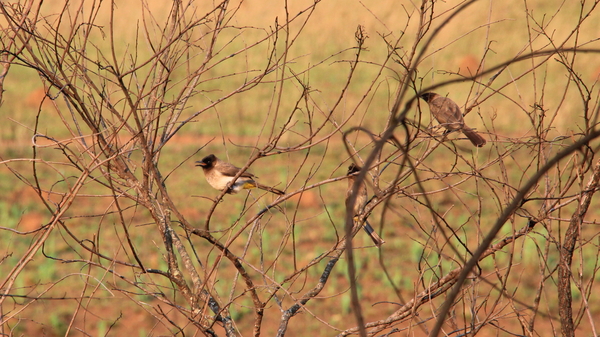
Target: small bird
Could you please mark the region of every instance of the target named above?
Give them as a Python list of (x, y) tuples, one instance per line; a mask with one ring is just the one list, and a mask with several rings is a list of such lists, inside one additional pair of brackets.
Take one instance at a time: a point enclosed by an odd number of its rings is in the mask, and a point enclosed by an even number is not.
[[(356, 194), (356, 198), (353, 209), (353, 218), (356, 218), (363, 210), (366, 205), (367, 201), (367, 190), (365, 182), (361, 182), (358, 187), (358, 191)], [(352, 163), (348, 168), (348, 187), (346, 195), (346, 208), (350, 207), (349, 203), (351, 195), (354, 191), (353, 187), (356, 179), (355, 173), (359, 172), (362, 168)], [(362, 228), (367, 232), (375, 244), (375, 245), (379, 247), (385, 242), (374, 230), (369, 223), (365, 219), (365, 223)]]
[[(211, 154), (200, 161), (196, 161), (196, 166), (202, 167), (207, 181), (213, 188), (221, 191), (227, 188), (227, 186), (239, 172), (240, 168), (219, 159), (213, 154)], [(278, 195), (284, 195), (283, 191), (267, 186), (260, 184), (255, 181), (256, 177), (252, 173), (245, 171), (228, 190), (226, 193), (233, 194), (237, 193), (243, 189), (259, 188)]]
[(430, 111), (440, 124), (444, 126), (448, 131), (460, 130), (472, 143), (475, 147), (481, 147), (486, 144), (486, 140), (480, 135), (472, 129), (467, 126), (464, 122), (463, 116), (458, 105), (450, 99), (446, 97), (444, 97), (432, 92), (420, 94), (421, 99), (428, 103)]

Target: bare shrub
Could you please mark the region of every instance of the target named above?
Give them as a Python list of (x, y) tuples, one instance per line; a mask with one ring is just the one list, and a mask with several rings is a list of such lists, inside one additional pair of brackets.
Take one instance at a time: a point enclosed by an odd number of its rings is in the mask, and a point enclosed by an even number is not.
[[(35, 0), (0, 4), (3, 16), (0, 90), (3, 110), (16, 109), (19, 94), (29, 107), (22, 114), (6, 113), (32, 141), (31, 153), (2, 152), (2, 162), (23, 189), (15, 191), (17, 200), (34, 190), (37, 200), (29, 206), (45, 217), (42, 226), (25, 225), (26, 214), (19, 214), (20, 223), (1, 227), (8, 244), (2, 253), (1, 323), (3, 335), (52, 329), (55, 334), (123, 332), (139, 328), (149, 335), (365, 335), (549, 335), (596, 334), (598, 249), (597, 208), (592, 207), (600, 178), (597, 79), (586, 77), (599, 51), (596, 36), (586, 35), (587, 27), (598, 21), (597, 3), (562, 4), (545, 10), (541, 18), (528, 2), (516, 3), (521, 35), (494, 41), (509, 19), (474, 21), (490, 5), (468, 0), (457, 5), (428, 1), (398, 4), (384, 16), (376, 4), (323, 1), (276, 4), (262, 18), (252, 2), (188, 2), (123, 4), (69, 1), (56, 8)], [(286, 191), (282, 197), (259, 192), (230, 195), (210, 188), (193, 162), (212, 153), (260, 176), (260, 181)], [(452, 98), (463, 110), (466, 121), (488, 140), (485, 146), (477, 150), (458, 132), (444, 133), (418, 95), (431, 90)], [(353, 161), (363, 167), (355, 183), (367, 182), (371, 198), (358, 218), (344, 208), (346, 169)], [(339, 34), (321, 21), (345, 10), (345, 5), (371, 18), (374, 26), (351, 25), (355, 36)], [(36, 75), (44, 93), (34, 110), (13, 82)], [(367, 218), (387, 243), (377, 250), (360, 231)], [(468, 47), (463, 56), (451, 54)], [(350, 20), (341, 24), (347, 34)]]

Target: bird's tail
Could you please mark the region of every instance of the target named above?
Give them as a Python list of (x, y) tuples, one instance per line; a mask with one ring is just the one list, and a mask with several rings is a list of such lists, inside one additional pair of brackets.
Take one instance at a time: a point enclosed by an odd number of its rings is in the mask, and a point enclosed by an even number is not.
[(376, 246), (379, 247), (385, 242), (374, 230), (368, 222), (365, 222), (365, 225), (364, 223), (363, 228), (371, 238)]
[(286, 194), (282, 191), (278, 189), (260, 184), (256, 182), (255, 183), (255, 187), (278, 195), (283, 195)]
[(477, 147), (481, 147), (486, 144), (486, 140), (479, 134), (475, 131), (471, 129), (465, 127), (462, 131), (467, 138), (471, 141), (473, 145)]

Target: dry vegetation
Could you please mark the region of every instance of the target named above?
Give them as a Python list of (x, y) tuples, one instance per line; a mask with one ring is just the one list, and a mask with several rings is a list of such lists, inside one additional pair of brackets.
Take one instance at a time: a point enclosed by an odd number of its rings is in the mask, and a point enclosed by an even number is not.
[[(596, 318), (600, 316), (598, 201), (594, 197), (600, 179), (598, 101), (600, 9), (594, 1), (551, 2), (547, 1), (314, 1), (139, 1), (120, 2), (68, 1), (62, 3), (34, 1), (1, 2), (0, 135), (2, 142), (0, 180), (0, 332), (4, 335), (86, 335), (331, 336), (442, 336), (597, 336)], [(258, 190), (231, 195), (210, 188), (194, 162), (211, 153), (255, 173), (261, 182), (286, 191), (281, 198)], [(454, 99), (465, 112), (465, 120), (488, 140), (483, 148), (474, 148), (459, 132), (444, 134), (418, 94), (430, 90)], [(356, 219), (345, 209), (346, 169), (353, 161), (367, 168), (357, 178), (368, 183), (370, 200), (364, 212)], [(366, 218), (387, 242), (379, 250), (359, 228)]]

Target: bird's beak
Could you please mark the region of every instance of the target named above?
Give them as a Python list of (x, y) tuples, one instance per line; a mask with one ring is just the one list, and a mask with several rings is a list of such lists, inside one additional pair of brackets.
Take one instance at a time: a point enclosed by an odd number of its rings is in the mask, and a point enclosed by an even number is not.
[(197, 161), (195, 162), (196, 164), (195, 166), (205, 167), (206, 165), (207, 164), (201, 161)]

